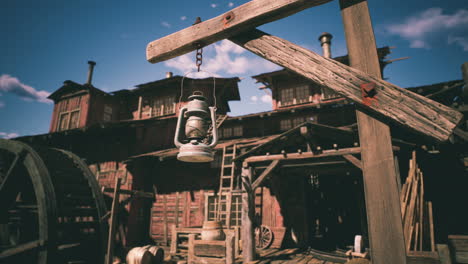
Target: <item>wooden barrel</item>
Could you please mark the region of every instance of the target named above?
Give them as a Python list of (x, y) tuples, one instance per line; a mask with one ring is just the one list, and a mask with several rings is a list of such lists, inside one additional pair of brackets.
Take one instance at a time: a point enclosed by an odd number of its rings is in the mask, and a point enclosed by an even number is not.
[(203, 229), (201, 233), (201, 239), (204, 240), (210, 241), (217, 240), (224, 240), (225, 238), (225, 234), (223, 231), (222, 227), (222, 223), (219, 221), (205, 221), (203, 224)]
[(164, 250), (161, 248), (156, 246), (150, 245), (148, 245), (143, 248), (146, 248), (153, 256), (153, 264), (162, 264), (164, 260)]
[(141, 247), (135, 247), (129, 251), (126, 258), (127, 264), (152, 264), (154, 258), (153, 254), (149, 252), (147, 248)]

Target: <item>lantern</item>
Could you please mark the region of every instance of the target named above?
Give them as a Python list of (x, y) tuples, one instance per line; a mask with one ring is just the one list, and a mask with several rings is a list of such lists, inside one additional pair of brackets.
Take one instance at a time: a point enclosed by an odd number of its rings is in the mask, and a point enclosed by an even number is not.
[[(180, 109), (174, 140), (174, 143), (179, 150), (179, 154), (177, 156), (178, 160), (186, 162), (210, 162), (214, 160), (213, 148), (217, 143), (217, 132), (215, 115), (216, 107), (209, 107), (204, 96), (199, 92), (195, 92), (190, 96), (188, 97), (189, 101), (187, 105)], [(211, 143), (204, 143), (208, 135), (208, 127), (210, 118), (213, 126), (212, 134), (214, 135)], [(185, 123), (185, 140), (182, 134), (181, 124)], [(184, 144), (181, 142), (187, 142)]]

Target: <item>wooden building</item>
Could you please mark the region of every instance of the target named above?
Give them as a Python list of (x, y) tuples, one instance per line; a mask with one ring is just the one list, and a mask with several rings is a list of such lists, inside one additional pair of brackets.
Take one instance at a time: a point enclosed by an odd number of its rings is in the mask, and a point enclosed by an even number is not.
[[(185, 78), (168, 73), (167, 78), (139, 85), (134, 89), (107, 93), (93, 86), (90, 77), (84, 85), (69, 80), (49, 97), (55, 102), (49, 134), (22, 137), (17, 139), (34, 144), (43, 144), (69, 150), (86, 160), (102, 187), (113, 188), (116, 178), (122, 178), (122, 189), (154, 192), (154, 199), (134, 198), (122, 211), (120, 218), (119, 239), (125, 248), (152, 243), (168, 246), (173, 238), (175, 227), (200, 227), (206, 220), (214, 220), (219, 210), (216, 195), (223, 184), (221, 176), (231, 176), (233, 183), (230, 209), (223, 219), (225, 226), (241, 227), (241, 201), (239, 172), (225, 172), (232, 160), (225, 154), (235, 152), (238, 160), (268, 155), (272, 157), (296, 153), (315, 153), (314, 157), (286, 162), (273, 166), (267, 162), (256, 163), (254, 173), (257, 178), (255, 196), (255, 225), (267, 227), (274, 234), (268, 247), (311, 247), (327, 250), (342, 248), (352, 244), (355, 235), (366, 235), (367, 229), (361, 172), (354, 151), (360, 146), (356, 129), (355, 105), (338, 95), (287, 70), (282, 70), (253, 76), (272, 96), (273, 110), (234, 117), (226, 115), (230, 110), (228, 101), (239, 100), (238, 78), (216, 78), (216, 99), (220, 141), (216, 147), (215, 161), (205, 164), (184, 163), (177, 160), (173, 140), (179, 108), (186, 103), (193, 91), (201, 91), (213, 105), (213, 80)], [(421, 157), (421, 167), (427, 177), (427, 196), (433, 201), (436, 231), (436, 242), (446, 243), (447, 235), (468, 233), (466, 217), (459, 210), (468, 199), (461, 188), (466, 185), (466, 170), (460, 159), (466, 152), (462, 146), (439, 146), (400, 127), (392, 127), (394, 138), (393, 142), (395, 153), (398, 157), (401, 182), (405, 180), (411, 151), (417, 150)], [(466, 112), (466, 90), (463, 79), (408, 89)], [(377, 50), (382, 68), (392, 61), (385, 60), (391, 48), (385, 47)], [(267, 169), (275, 170), (269, 178), (260, 178)], [(347, 65), (347, 56), (334, 58)]]

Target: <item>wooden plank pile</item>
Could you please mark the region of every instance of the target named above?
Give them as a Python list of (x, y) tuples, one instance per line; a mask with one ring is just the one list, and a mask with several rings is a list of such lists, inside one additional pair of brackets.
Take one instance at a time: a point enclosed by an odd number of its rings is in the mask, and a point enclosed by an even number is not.
[(416, 153), (414, 150), (409, 165), (409, 172), (406, 181), (403, 185), (400, 195), (401, 203), (401, 211), (403, 222), (403, 228), (406, 248), (407, 252), (416, 251), (435, 251), (434, 230), (432, 208), (432, 202), (424, 200), (424, 179), (422, 171), (418, 167), (416, 160)]
[(455, 259), (456, 264), (457, 263), (468, 263), (468, 235), (448, 235), (450, 251), (452, 252), (452, 259)]

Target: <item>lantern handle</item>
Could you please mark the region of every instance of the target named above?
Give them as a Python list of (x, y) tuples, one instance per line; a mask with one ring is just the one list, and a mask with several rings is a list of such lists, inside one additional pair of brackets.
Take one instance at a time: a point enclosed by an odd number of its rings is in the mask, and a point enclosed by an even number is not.
[(218, 143), (218, 139), (216, 123), (216, 107), (209, 107), (211, 115), (211, 119), (213, 128), (212, 131), (213, 139), (209, 147), (213, 148)]
[(182, 121), (182, 116), (183, 118), (184, 114), (187, 110), (187, 109), (188, 108), (184, 107), (180, 109), (179, 116), (177, 122), (175, 135), (174, 139), (174, 143), (177, 148), (179, 148), (183, 145), (180, 141), (181, 135), (181, 131), (180, 129)]
[[(215, 110), (217, 105), (216, 94), (216, 79), (212, 73), (207, 71), (200, 70), (199, 72), (203, 72), (207, 73), (212, 76), (213, 82), (213, 99)], [(179, 105), (181, 104), (183, 95), (183, 88), (184, 80), (188, 75), (194, 73), (198, 73), (194, 71), (190, 71), (185, 73), (181, 81), (181, 88), (179, 100)]]

